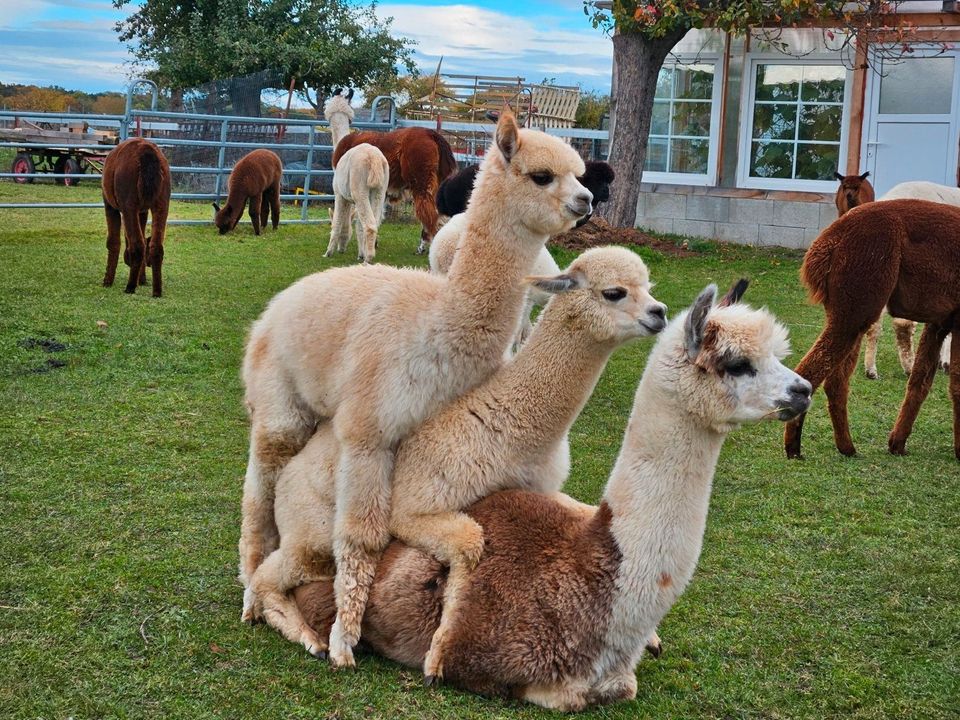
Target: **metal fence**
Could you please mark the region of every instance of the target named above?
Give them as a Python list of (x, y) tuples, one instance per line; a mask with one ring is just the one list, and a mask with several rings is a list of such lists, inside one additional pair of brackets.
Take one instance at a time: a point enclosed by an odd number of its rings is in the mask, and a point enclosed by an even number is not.
[[(20, 159), (24, 155), (41, 158), (39, 173), (33, 160), (19, 167), (20, 172), (0, 172), (0, 178), (28, 183), (41, 178), (82, 181), (102, 179), (102, 160), (113, 147), (113, 140), (97, 138), (96, 133), (116, 133), (121, 141), (133, 136), (147, 137), (163, 149), (171, 168), (174, 200), (216, 202), (225, 197), (227, 176), (238, 159), (254, 148), (268, 148), (280, 155), (284, 168), (281, 201), (300, 201), (299, 218), (284, 221), (295, 223), (328, 222), (308, 216), (310, 204), (332, 201), (332, 141), (324, 120), (245, 117), (161, 111), (156, 109), (157, 87), (147, 81), (136, 81), (128, 91), (124, 115), (95, 115), (76, 113), (43, 113), (0, 110), (0, 148), (12, 149)], [(399, 127), (419, 126), (440, 129), (448, 138), (461, 165), (481, 161), (492, 141), (494, 124), (447, 123), (439, 127), (436, 121), (398, 119), (393, 101), (388, 96), (374, 99), (369, 120), (353, 122), (355, 128), (386, 132)], [(548, 133), (566, 138), (586, 158), (601, 158), (606, 156), (607, 131), (572, 129), (547, 129)], [(28, 202), (0, 203), (0, 208), (83, 208), (102, 207), (102, 203)], [(146, 82), (152, 93), (151, 109), (133, 109), (134, 90)], [(27, 142), (3, 130), (27, 124), (42, 134)], [(66, 125), (76, 128), (75, 139), (67, 132), (52, 133), (41, 129)], [(206, 224), (209, 220), (170, 218), (169, 224)], [(65, 159), (74, 158), (72, 165)]]

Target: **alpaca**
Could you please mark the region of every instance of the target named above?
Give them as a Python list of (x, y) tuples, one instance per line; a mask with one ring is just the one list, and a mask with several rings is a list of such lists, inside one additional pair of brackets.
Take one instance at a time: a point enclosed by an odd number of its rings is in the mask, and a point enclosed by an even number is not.
[[(551, 497), (520, 490), (500, 491), (473, 505), (466, 513), (483, 528), (486, 545), (452, 620), (443, 666), (444, 678), (453, 685), (483, 694), (521, 698), (545, 707), (568, 711), (636, 696), (635, 668), (650, 634), (689, 583), (700, 555), (714, 470), (725, 436), (742, 423), (794, 417), (809, 408), (811, 385), (779, 362), (787, 350), (786, 330), (768, 313), (735, 302), (741, 283), (717, 307), (713, 307), (716, 290), (712, 285), (660, 334), (638, 388), (623, 444), (599, 507), (588, 513)], [(441, 562), (398, 541), (389, 545), (378, 566), (363, 626), (363, 642), (380, 654), (412, 667), (421, 666), (439, 619), (447, 582)], [(298, 587), (294, 596), (309, 625), (321, 632), (333, 618), (332, 586), (329, 580)]]
[[(898, 184), (881, 197), (881, 201), (897, 199), (917, 199), (943, 203), (960, 207), (960, 188), (950, 187), (924, 181), (911, 181)], [(892, 318), (900, 364), (907, 377), (911, 374), (914, 361), (914, 354), (912, 342), (915, 331), (916, 323), (908, 319)], [(877, 379), (876, 357), (878, 341), (882, 326), (882, 317), (866, 332), (864, 365), (867, 378)], [(951, 336), (947, 335), (940, 349), (939, 365), (945, 371), (949, 370)]]
[[(161, 297), (162, 291), (161, 267), (164, 255), (163, 245), (171, 191), (170, 171), (167, 160), (156, 145), (142, 138), (131, 138), (117, 145), (106, 158), (103, 166), (102, 191), (107, 227), (107, 264), (102, 286), (109, 287), (113, 285), (119, 254), (121, 225), (125, 236), (124, 262), (129, 266), (131, 272), (124, 292), (135, 293), (138, 284), (145, 284), (146, 265), (151, 267), (153, 297)], [(148, 212), (151, 216), (151, 235), (144, 237)]]
[(423, 254), (436, 232), (439, 218), (435, 198), (439, 184), (458, 169), (450, 144), (439, 132), (426, 128), (412, 127), (398, 129), (385, 133), (366, 131), (348, 134), (336, 144), (333, 157), (333, 166), (337, 167), (343, 155), (351, 148), (362, 143), (367, 143), (378, 148), (389, 161), (389, 180), (388, 195), (393, 201), (407, 195), (412, 196), (415, 214), (422, 226), (420, 242), (416, 254)]
[(837, 172), (834, 173), (835, 177), (840, 183), (835, 196), (835, 202), (838, 212), (838, 217), (843, 215), (852, 208), (868, 202), (873, 202), (875, 197), (873, 186), (866, 178), (870, 175), (869, 171), (859, 175), (852, 175), (844, 176)]
[[(349, 241), (351, 232), (351, 216), (356, 214), (356, 230), (358, 245), (358, 259), (366, 263), (374, 262), (378, 231), (382, 220), (389, 178), (389, 165), (387, 159), (379, 149), (369, 143), (362, 143), (351, 148), (342, 155), (335, 169), (333, 184), (335, 200), (330, 239), (325, 256), (332, 257), (335, 251), (344, 252)], [(352, 89), (345, 97), (338, 89), (324, 106), (324, 116), (329, 123), (334, 147), (348, 134), (355, 113), (349, 102), (353, 95)]]
[(278, 155), (270, 150), (256, 149), (247, 154), (237, 162), (229, 176), (227, 201), (222, 210), (217, 203), (212, 203), (216, 213), (214, 222), (221, 236), (234, 229), (242, 215), (244, 206), (249, 200), (249, 212), (255, 235), (260, 235), (261, 227), (266, 228), (269, 207), (273, 229), (278, 228), (280, 209), (280, 191), (282, 175), (282, 164)]
[[(531, 337), (520, 353), (483, 383), (434, 414), (399, 445), (394, 466), (390, 534), (451, 566), (443, 617), (451, 615), (459, 592), (483, 550), (483, 529), (459, 511), (494, 491), (518, 487), (541, 493), (558, 493), (569, 471), (568, 431), (591, 393), (612, 351), (627, 341), (659, 332), (666, 324), (664, 306), (650, 296), (648, 272), (641, 258), (626, 249), (612, 247), (587, 250), (562, 274), (530, 279), (553, 297)], [(311, 654), (322, 654), (327, 645), (307, 627), (287, 591), (312, 579), (321, 579), (333, 565), (334, 470), (339, 449), (329, 424), (324, 424), (300, 453), (286, 467), (277, 481), (275, 511), (281, 544), (255, 572), (251, 585), (267, 621), (293, 642), (301, 642)], [(423, 670), (428, 677), (440, 674), (444, 623), (437, 632), (437, 647)], [(312, 567), (322, 574), (311, 578)]]
[(245, 483), (240, 548), (240, 578), (245, 587), (243, 619), (254, 619), (251, 575), (277, 544), (273, 507), (274, 480), (287, 462), (303, 447), (319, 423), (330, 421), (341, 448), (337, 469), (337, 515), (334, 528), (339, 614), (331, 635), (330, 654), (333, 664), (350, 666), (362, 619), (355, 609), (366, 601), (351, 590), (360, 576), (373, 571), (376, 559), (389, 540), (387, 529), (394, 451), (397, 443), (435, 411), (487, 378), (500, 365), (523, 302), (522, 280), (548, 237), (569, 227), (590, 211), (591, 194), (575, 180), (584, 171), (581, 158), (560, 140), (536, 131), (520, 129), (513, 115), (505, 112), (496, 130), (496, 148), (489, 153), (480, 172), (463, 245), (446, 279), (418, 270), (366, 265), (332, 269), (304, 278), (275, 297), (251, 330), (243, 365), (246, 401), (251, 417), (251, 446)]
[[(891, 453), (902, 455), (920, 406), (931, 387), (937, 364), (937, 353), (946, 335), (952, 330), (950, 389), (954, 411), (954, 450), (960, 460), (960, 361), (960, 341), (954, 326), (960, 321), (960, 208), (922, 200), (890, 200), (857, 206), (823, 231), (807, 250), (800, 273), (813, 301), (824, 305), (827, 325), (795, 370), (816, 388), (824, 381), (836, 447), (844, 455), (856, 454), (850, 434), (846, 405), (850, 378), (857, 361), (862, 336), (877, 319), (886, 305), (894, 316), (926, 323), (903, 403), (887, 444)], [(787, 457), (800, 457), (803, 414), (787, 426), (784, 441)]]

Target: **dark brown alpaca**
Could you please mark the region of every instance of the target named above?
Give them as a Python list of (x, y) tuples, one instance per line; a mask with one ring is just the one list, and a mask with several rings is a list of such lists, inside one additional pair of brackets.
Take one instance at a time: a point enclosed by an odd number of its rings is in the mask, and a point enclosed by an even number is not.
[[(107, 156), (103, 167), (102, 190), (107, 226), (107, 264), (103, 284), (107, 288), (113, 285), (119, 255), (121, 226), (125, 235), (124, 261), (130, 268), (130, 276), (124, 292), (134, 293), (138, 284), (146, 284), (145, 273), (147, 264), (151, 267), (153, 297), (160, 297), (162, 292), (161, 267), (164, 253), (163, 244), (170, 199), (170, 173), (167, 161), (157, 145), (141, 138), (132, 138), (121, 143)], [(144, 237), (148, 211), (151, 215), (151, 236)]]
[(237, 162), (230, 174), (228, 187), (229, 191), (226, 203), (222, 210), (217, 203), (212, 203), (216, 212), (215, 223), (222, 235), (234, 229), (242, 215), (244, 206), (249, 202), (249, 211), (255, 234), (259, 236), (261, 227), (266, 228), (269, 208), (272, 216), (272, 225), (275, 230), (279, 223), (282, 164), (280, 159), (273, 151), (258, 149), (247, 154)]
[(838, 216), (842, 216), (852, 208), (875, 200), (875, 193), (872, 185), (866, 178), (870, 175), (869, 171), (859, 175), (852, 175), (844, 176), (836, 171), (835, 176), (840, 183), (835, 196), (835, 202), (838, 212)]
[(368, 143), (378, 148), (388, 160), (389, 166), (388, 198), (395, 201), (408, 192), (412, 195), (416, 217), (422, 223), (421, 239), (417, 252), (422, 253), (436, 233), (439, 215), (436, 205), (436, 196), (440, 183), (457, 170), (457, 164), (449, 144), (440, 133), (426, 128), (412, 127), (399, 129), (386, 133), (368, 131), (349, 134), (339, 141), (334, 153), (333, 162), (334, 168), (345, 152), (359, 143)]
[[(800, 273), (813, 301), (824, 304), (827, 325), (795, 370), (816, 388), (824, 382), (837, 449), (846, 456), (856, 453), (849, 431), (847, 408), (849, 379), (856, 364), (862, 336), (878, 318), (886, 305), (893, 316), (926, 323), (899, 415), (887, 442), (891, 453), (901, 455), (921, 405), (930, 390), (938, 364), (938, 351), (947, 333), (954, 332), (951, 350), (950, 393), (953, 402), (955, 455), (960, 458), (960, 351), (960, 208), (921, 200), (894, 200), (858, 206), (826, 228), (808, 249)], [(800, 457), (803, 415), (787, 425), (784, 442), (788, 457)]]

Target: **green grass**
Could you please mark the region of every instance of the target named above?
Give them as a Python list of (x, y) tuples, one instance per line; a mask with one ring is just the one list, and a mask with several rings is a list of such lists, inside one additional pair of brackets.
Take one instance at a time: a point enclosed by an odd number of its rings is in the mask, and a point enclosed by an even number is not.
[[(167, 238), (163, 299), (123, 294), (123, 276), (108, 290), (100, 286), (105, 260), (103, 216), (98, 210), (0, 210), (0, 611), (0, 718), (302, 717), (319, 718), (538, 718), (552, 716), (533, 707), (421, 687), (419, 673), (364, 655), (356, 672), (335, 673), (268, 628), (240, 625), (240, 590), (234, 579), (247, 430), (238, 372), (246, 329), (271, 296), (297, 278), (335, 263), (323, 258), (328, 229), (288, 225), (255, 239), (247, 221), (233, 234), (220, 238), (211, 227), (171, 227)], [(640, 662), (638, 700), (585, 713), (585, 717), (954, 718), (960, 714), (960, 472), (953, 456), (945, 378), (939, 375), (902, 459), (886, 454), (885, 443), (904, 389), (888, 329), (882, 339), (879, 382), (854, 378), (850, 409), (859, 456), (845, 459), (834, 451), (822, 392), (807, 422), (803, 462), (784, 460), (778, 423), (745, 428), (730, 437), (721, 456), (700, 566), (691, 587), (661, 625), (665, 655)], [(655, 294), (676, 312), (710, 280), (726, 287), (741, 275), (753, 279), (746, 300), (772, 308), (790, 327), (797, 360), (821, 329), (822, 310), (807, 304), (797, 278), (797, 253), (701, 244), (699, 256), (679, 259), (643, 251), (657, 285)], [(650, 341), (640, 341), (616, 353), (572, 434), (573, 468), (567, 489), (582, 500), (596, 501), (615, 457)], [(416, 226), (390, 223), (384, 226), (378, 260), (418, 266)], [(74, 189), (0, 183), (0, 200), (97, 196), (91, 184)], [(67, 347), (53, 354), (28, 345), (28, 339), (54, 339)], [(175, 205), (173, 216), (207, 217), (207, 207)]]

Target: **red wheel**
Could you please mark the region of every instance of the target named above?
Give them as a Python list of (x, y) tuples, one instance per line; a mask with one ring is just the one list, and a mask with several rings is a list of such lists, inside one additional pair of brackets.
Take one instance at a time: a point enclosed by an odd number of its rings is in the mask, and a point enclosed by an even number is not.
[[(15, 156), (10, 172), (20, 175), (29, 175), (35, 173), (35, 165), (30, 155), (25, 153), (20, 153)], [(14, 181), (19, 184), (30, 183), (34, 182), (34, 177), (17, 177)]]
[[(54, 169), (55, 173), (72, 174), (77, 174), (82, 173), (82, 169), (80, 163), (72, 157), (62, 157), (56, 161)], [(58, 178), (56, 183), (69, 187), (78, 185), (80, 181), (79, 178)]]

